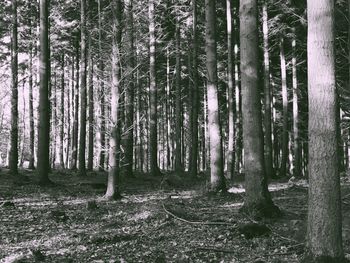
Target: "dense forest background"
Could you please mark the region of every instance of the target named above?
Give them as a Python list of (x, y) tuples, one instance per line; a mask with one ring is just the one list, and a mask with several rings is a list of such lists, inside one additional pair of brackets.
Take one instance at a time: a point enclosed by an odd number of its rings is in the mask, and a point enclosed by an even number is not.
[[(205, 0), (151, 0), (147, 1), (125, 0), (50, 0), (30, 1), (22, 0), (0, 1), (0, 129), (0, 166), (19, 184), (25, 182), (29, 173), (43, 187), (56, 185), (57, 171), (75, 176), (82, 182), (93, 176), (104, 176), (105, 200), (119, 200), (129, 182), (140, 178), (157, 177), (161, 186), (165, 181), (172, 187), (184, 186), (184, 181), (192, 186), (204, 180), (206, 189), (212, 194), (225, 193), (235, 184), (244, 181), (245, 195), (242, 211), (255, 220), (262, 218), (279, 218), (284, 213), (273, 201), (267, 183), (279, 181), (290, 182), (302, 180), (309, 183), (309, 201), (307, 225), (307, 262), (345, 262), (341, 234), (341, 220), (340, 177), (346, 178), (350, 165), (350, 83), (350, 2), (345, 0), (298, 1), (266, 0)], [(177, 216), (163, 205), (165, 212)]]

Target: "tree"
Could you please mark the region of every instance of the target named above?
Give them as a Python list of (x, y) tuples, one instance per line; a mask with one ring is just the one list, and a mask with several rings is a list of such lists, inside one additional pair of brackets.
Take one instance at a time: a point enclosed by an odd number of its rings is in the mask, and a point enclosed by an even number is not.
[(341, 262), (345, 259), (342, 244), (342, 228), (341, 205), (337, 142), (337, 118), (336, 113), (337, 102), (335, 72), (334, 35), (334, 0), (307, 0), (308, 32), (307, 41), (308, 67), (309, 129), (309, 188), (307, 234), (307, 254), (304, 262)]
[(121, 26), (122, 20), (122, 6), (121, 0), (113, 0), (111, 5), (113, 14), (112, 37), (112, 72), (111, 95), (111, 133), (109, 147), (109, 166), (107, 188), (105, 195), (105, 198), (110, 199), (116, 199), (120, 197), (119, 186), (119, 176), (120, 170), (119, 166), (120, 160), (120, 121), (120, 93), (121, 89), (120, 84), (121, 80), (120, 63), (120, 49), (122, 30)]
[(89, 102), (89, 115), (88, 122), (89, 120), (88, 133), (88, 161), (87, 168), (89, 171), (93, 170), (93, 165), (94, 145), (94, 93), (93, 72), (93, 65), (92, 50), (91, 41), (89, 41), (89, 92), (89, 96), (88, 94)]
[(48, 29), (49, 23), (48, 24), (49, 10), (49, 0), (40, 0), (40, 61), (39, 59), (40, 67), (40, 79), (39, 102), (39, 109), (38, 142), (38, 151), (37, 172), (39, 179), (39, 184), (49, 184), (50, 182), (48, 175), (49, 171), (49, 158), (50, 138), (49, 140), (50, 132), (50, 115), (49, 92), (50, 64), (49, 66), (49, 33)]
[(221, 190), (225, 190), (225, 185), (223, 165), (223, 151), (219, 110), (217, 80), (217, 65), (216, 34), (216, 8), (215, 1), (211, 0), (205, 0), (206, 9), (206, 57), (207, 79), (207, 90), (208, 112), (208, 128), (209, 134), (210, 156), (211, 191), (215, 192)]
[(12, 27), (11, 44), (12, 42), (11, 49), (11, 69), (12, 73), (11, 92), (11, 141), (10, 154), (9, 165), (10, 171), (13, 175), (18, 176), (18, 43), (17, 26), (18, 28), (17, 21), (17, 0), (12, 0)]
[(77, 41), (76, 45), (75, 72), (76, 76), (75, 77), (74, 106), (73, 130), (72, 139), (72, 157), (71, 168), (74, 170), (78, 169), (77, 168), (78, 148), (78, 133), (79, 125), (78, 121), (79, 111), (79, 41)]
[(65, 120), (64, 122), (65, 114), (64, 104), (65, 86), (65, 73), (64, 75), (65, 67), (65, 61), (64, 54), (62, 54), (61, 59), (61, 85), (60, 104), (60, 119), (61, 117), (60, 126), (60, 144), (59, 149), (60, 147), (59, 156), (60, 168), (64, 169), (64, 126)]
[(33, 96), (33, 73), (34, 75), (33, 68), (33, 43), (34, 39), (33, 38), (31, 18), (29, 19), (30, 33), (30, 39), (31, 37), (29, 44), (29, 80), (29, 116), (30, 134), (29, 138), (30, 142), (29, 149), (30, 147), (30, 156), (28, 169), (34, 169), (34, 160), (35, 162), (34, 155), (34, 147), (35, 139), (34, 134), (35, 136), (34, 127), (34, 117)]
[(150, 166), (151, 174), (155, 176), (160, 175), (160, 171), (158, 165), (158, 161), (157, 154), (158, 156), (157, 127), (157, 94), (156, 71), (156, 49), (155, 26), (155, 5), (154, 0), (149, 0), (148, 4), (149, 32), (149, 99), (150, 107), (149, 112), (150, 116), (149, 117), (149, 146)]
[(81, 100), (80, 115), (80, 128), (79, 149), (79, 173), (82, 177), (86, 175), (86, 163), (85, 158), (86, 158), (85, 154), (86, 150), (86, 126), (87, 94), (87, 56), (86, 39), (87, 35), (86, 24), (86, 0), (81, 0), (81, 26), (80, 24), (81, 32), (81, 44), (80, 42), (81, 50), (81, 64), (80, 68), (81, 72), (80, 77), (80, 96)]
[(260, 98), (258, 88), (259, 78), (258, 74), (259, 70), (258, 51), (258, 28), (257, 19), (258, 13), (256, 0), (242, 0), (240, 3), (240, 36), (241, 58), (241, 72), (242, 102), (243, 134), (244, 156), (245, 185), (246, 195), (243, 210), (246, 210), (254, 215), (265, 216), (273, 216), (279, 214), (279, 209), (273, 203), (270, 195), (268, 191), (264, 164), (263, 143), (263, 139)]

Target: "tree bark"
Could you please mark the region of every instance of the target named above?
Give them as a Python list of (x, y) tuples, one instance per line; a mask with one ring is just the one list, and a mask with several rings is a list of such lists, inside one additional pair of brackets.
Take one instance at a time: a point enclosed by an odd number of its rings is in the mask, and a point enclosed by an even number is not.
[(61, 88), (60, 115), (61, 120), (60, 123), (60, 151), (59, 156), (60, 168), (64, 169), (64, 133), (65, 115), (64, 108), (65, 102), (64, 104), (65, 88), (65, 76), (64, 72), (65, 68), (64, 67), (65, 63), (64, 54), (62, 54), (61, 61)]
[(38, 151), (37, 172), (40, 184), (46, 184), (51, 183), (48, 176), (49, 170), (49, 153), (50, 141), (49, 137), (50, 133), (50, 116), (49, 91), (50, 66), (49, 63), (49, 29), (48, 31), (49, 21), (48, 22), (49, 13), (48, 8), (49, 4), (49, 0), (40, 0), (40, 55), (39, 59), (40, 69), (40, 79), (39, 102), (39, 118), (38, 141)]
[(88, 124), (89, 122), (88, 131), (88, 161), (87, 168), (88, 172), (93, 170), (94, 142), (94, 108), (95, 110), (94, 103), (94, 89), (93, 76), (94, 72), (93, 67), (93, 62), (91, 41), (88, 42), (90, 42), (89, 49), (89, 93), (88, 97), (89, 99), (89, 111)]
[(75, 82), (75, 89), (74, 110), (73, 130), (72, 143), (72, 164), (71, 168), (74, 170), (78, 169), (77, 168), (78, 148), (78, 133), (79, 125), (78, 121), (79, 111), (79, 44), (77, 41), (76, 54), (76, 58), (75, 75), (76, 73)]
[(34, 146), (35, 140), (34, 142), (35, 137), (34, 136), (34, 116), (33, 95), (33, 73), (34, 75), (33, 68), (33, 39), (31, 18), (30, 21), (30, 35), (31, 39), (29, 43), (29, 126), (30, 130), (29, 141), (30, 155), (29, 160), (29, 164), (28, 168), (30, 169), (34, 169), (35, 167), (34, 163), (35, 161), (35, 157), (34, 159), (35, 154), (35, 150)]
[(242, 104), (243, 134), (244, 156), (244, 163), (246, 194), (243, 210), (246, 210), (254, 216), (270, 217), (279, 215), (279, 209), (273, 203), (270, 195), (268, 191), (264, 163), (262, 122), (260, 98), (258, 87), (259, 80), (258, 71), (259, 66), (258, 55), (258, 13), (256, 0), (242, 0), (240, 3), (240, 36), (241, 58), (241, 74), (242, 96)]
[(309, 102), (308, 106), (309, 114), (309, 189), (307, 235), (307, 249), (305, 262), (343, 262), (344, 256), (342, 241), (342, 226), (341, 205), (338, 152), (337, 123), (337, 102), (335, 73), (334, 26), (334, 0), (307, 0), (308, 28), (307, 54), (308, 58), (308, 96)]
[(206, 57), (207, 79), (207, 92), (208, 114), (208, 126), (210, 150), (210, 165), (211, 183), (210, 190), (214, 192), (221, 190), (225, 191), (226, 189), (224, 177), (223, 156), (222, 138), (221, 131), (221, 126), (219, 112), (218, 92), (217, 83), (217, 61), (216, 38), (216, 8), (215, 1), (211, 0), (205, 0), (206, 9)]

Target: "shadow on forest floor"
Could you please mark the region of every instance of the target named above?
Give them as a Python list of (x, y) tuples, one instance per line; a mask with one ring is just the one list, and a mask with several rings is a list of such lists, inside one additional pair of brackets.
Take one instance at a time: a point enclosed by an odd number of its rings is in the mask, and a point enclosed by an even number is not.
[[(13, 184), (10, 174), (3, 170), (0, 174), (0, 262), (152, 262), (298, 262), (303, 252), (307, 206), (307, 184), (277, 182), (270, 184), (274, 201), (284, 211), (284, 216), (276, 220), (266, 220), (259, 222), (268, 228), (261, 235), (253, 238), (242, 231), (242, 226), (252, 223), (252, 219), (238, 211), (243, 202), (244, 195), (241, 185), (237, 184), (230, 188), (231, 194), (208, 196), (205, 191), (206, 180), (201, 180), (197, 183), (169, 176), (157, 178), (145, 175), (123, 180), (122, 191), (123, 198), (118, 201), (106, 201), (100, 198), (104, 195), (106, 174), (94, 172), (83, 178), (69, 171), (55, 171), (50, 178), (57, 183), (56, 187), (42, 188), (33, 183), (34, 174), (30, 171), (21, 171), (29, 180), (23, 184)], [(348, 258), (350, 253), (350, 185), (349, 180), (343, 180), (343, 223), (344, 248)]]

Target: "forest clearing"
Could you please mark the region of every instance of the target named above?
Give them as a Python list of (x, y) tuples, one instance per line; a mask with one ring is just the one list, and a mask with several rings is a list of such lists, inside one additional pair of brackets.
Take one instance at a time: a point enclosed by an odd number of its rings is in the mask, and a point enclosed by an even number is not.
[[(0, 229), (2, 236), (0, 243), (2, 262), (167, 262), (298, 262), (304, 253), (306, 224), (307, 200), (307, 186), (305, 182), (275, 182), (270, 185), (274, 202), (282, 209), (283, 214), (282, 218), (259, 221), (258, 225), (265, 225), (268, 229), (244, 231), (244, 227), (257, 222), (245, 214), (239, 213), (239, 208), (243, 205), (244, 193), (231, 193), (210, 195), (204, 190), (206, 182), (203, 178), (198, 182), (182, 180), (183, 184), (175, 187), (160, 178), (144, 175), (128, 181), (123, 185), (123, 199), (116, 201), (108, 201), (101, 199), (105, 189), (106, 174), (90, 174), (82, 181), (80, 177), (64, 172), (56, 171), (52, 179), (58, 184), (52, 188), (41, 188), (33, 183), (32, 172), (22, 171), (30, 177), (26, 183), (13, 187), (11, 177), (3, 170), (0, 176), (2, 181), (0, 203)], [(342, 179), (343, 215), (344, 219), (350, 217), (350, 183), (347, 177)], [(343, 231), (346, 257), (350, 258), (350, 220), (344, 220)], [(242, 190), (242, 184), (237, 184), (230, 189)], [(172, 181), (180, 179), (171, 174)]]

